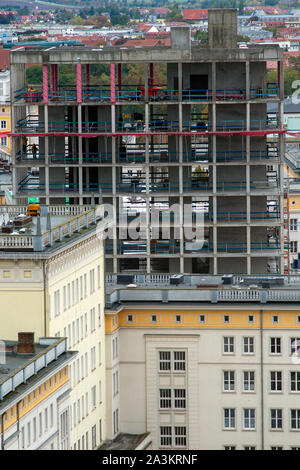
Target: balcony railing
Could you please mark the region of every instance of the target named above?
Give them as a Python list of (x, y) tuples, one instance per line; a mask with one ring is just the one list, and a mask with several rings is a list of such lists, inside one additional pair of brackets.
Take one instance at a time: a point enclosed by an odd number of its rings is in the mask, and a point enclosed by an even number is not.
[[(176, 254), (180, 253), (180, 241), (150, 240), (150, 254)], [(147, 254), (147, 244), (145, 240), (139, 241), (131, 241), (127, 241), (117, 242), (117, 254), (123, 255), (130, 254)], [(247, 252), (247, 242), (217, 242), (217, 252), (224, 253), (243, 253)], [(213, 245), (205, 240), (201, 242), (183, 242), (183, 250), (185, 254), (190, 254), (202, 252), (213, 252)], [(278, 241), (272, 242), (250, 242), (250, 251), (276, 251), (280, 249), (280, 245)], [(105, 247), (106, 254), (113, 254), (113, 240), (106, 240)]]

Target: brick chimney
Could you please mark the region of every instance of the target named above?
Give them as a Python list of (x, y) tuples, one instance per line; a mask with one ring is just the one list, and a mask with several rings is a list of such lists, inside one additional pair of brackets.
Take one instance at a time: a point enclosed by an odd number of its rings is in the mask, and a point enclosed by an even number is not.
[(33, 354), (35, 353), (34, 340), (34, 333), (32, 332), (19, 332), (18, 335), (17, 353), (24, 354)]

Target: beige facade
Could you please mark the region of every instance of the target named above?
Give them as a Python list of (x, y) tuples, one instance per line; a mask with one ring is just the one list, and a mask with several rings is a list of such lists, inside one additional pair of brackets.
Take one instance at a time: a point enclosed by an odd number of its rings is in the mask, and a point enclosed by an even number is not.
[(109, 308), (106, 313), (107, 350), (112, 343), (112, 337), (118, 334), (119, 340), (120, 401), (119, 430), (124, 433), (139, 433), (150, 432), (153, 450), (171, 449), (218, 450), (233, 448), (240, 450), (250, 448), (270, 450), (274, 448), (290, 449), (299, 447), (300, 389), (299, 356), (300, 338), (300, 311), (297, 304), (271, 304), (259, 306), (245, 302), (241, 304), (213, 305), (197, 303), (192, 305), (143, 302), (134, 303), (134, 296), (138, 294), (138, 289), (130, 293), (133, 303), (129, 302), (115, 310)]
[[(76, 358), (70, 362), (70, 378), (72, 389), (70, 400), (71, 449), (91, 449), (96, 447), (106, 438), (105, 417), (105, 350), (104, 305), (104, 258), (102, 241), (99, 236), (101, 229), (93, 223), (87, 224), (88, 216), (95, 222), (97, 217), (90, 208), (84, 213), (84, 208), (80, 209), (77, 217), (65, 218), (68, 209), (62, 206), (60, 212), (65, 216), (63, 220), (71, 235), (60, 240), (57, 247), (53, 241), (56, 231), (66, 229), (61, 225), (57, 230), (52, 221), (52, 233), (46, 232), (41, 235), (44, 241), (47, 236), (49, 245), (40, 251), (16, 250), (2, 249), (0, 264), (0, 281), (1, 302), (0, 307), (1, 339), (16, 339), (18, 331), (33, 331), (36, 338), (43, 336), (67, 336), (69, 349), (78, 351)], [(9, 242), (14, 243), (21, 239), (21, 235), (14, 235)], [(80, 223), (85, 224), (77, 234)], [(37, 245), (36, 239), (31, 245)], [(2, 233), (1, 242), (5, 239)], [(25, 242), (30, 243), (28, 236)]]

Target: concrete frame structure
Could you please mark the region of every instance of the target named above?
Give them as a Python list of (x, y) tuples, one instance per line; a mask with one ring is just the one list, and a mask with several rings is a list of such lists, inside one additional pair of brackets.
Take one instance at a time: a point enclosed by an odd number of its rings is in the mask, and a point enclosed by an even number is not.
[[(29, 195), (35, 194), (44, 203), (63, 203), (67, 196), (73, 204), (88, 203), (93, 195), (114, 206), (115, 212), (114, 238), (106, 243), (106, 272), (169, 272), (218, 274), (227, 272), (246, 273), (284, 272), (283, 211), (283, 178), (282, 165), (284, 149), (283, 116), (284, 89), (282, 51), (276, 46), (250, 46), (246, 49), (239, 49), (236, 42), (237, 30), (236, 10), (209, 10), (209, 47), (191, 46), (189, 28), (179, 27), (171, 31), (171, 47), (129, 49), (111, 47), (100, 50), (73, 47), (63, 48), (50, 47), (43, 50), (21, 48), (11, 52), (11, 76), (13, 155), (13, 187), (16, 200), (21, 202)], [(125, 198), (131, 200), (136, 197), (145, 202), (144, 215), (141, 225), (145, 239), (135, 243), (121, 242), (119, 214)], [(180, 218), (172, 223), (169, 240), (161, 240), (161, 233), (153, 239), (151, 232), (151, 218), (158, 203), (164, 204), (168, 211), (174, 203), (180, 206)], [(201, 249), (185, 238), (185, 225), (195, 226), (194, 216), (203, 202), (209, 203), (209, 209), (204, 218), (206, 240)], [(122, 67), (129, 63), (145, 65), (145, 77), (142, 95), (136, 84), (126, 88), (122, 85)], [(39, 137), (39, 154), (33, 165), (39, 167), (39, 178), (33, 178), (26, 172), (31, 160), (22, 150), (21, 137), (34, 135)], [(29, 97), (25, 77), (25, 64), (40, 64), (43, 68), (43, 86)], [(90, 86), (90, 67), (94, 64), (106, 64), (110, 71), (110, 87)], [(59, 64), (76, 65), (77, 81), (73, 87), (59, 87)], [(159, 93), (153, 93), (155, 80), (155, 64), (167, 64), (167, 83)], [(271, 60), (278, 62), (278, 79), (275, 88), (270, 89), (266, 82), (266, 63)], [(142, 117), (124, 121), (123, 106), (132, 106), (132, 114), (137, 105), (142, 106)], [(278, 104), (278, 115), (271, 121), (265, 113), (268, 100)], [(34, 117), (26, 115), (28, 100), (36, 101), (39, 111)], [(193, 205), (192, 221), (185, 223), (184, 204)], [(268, 210), (268, 199), (277, 200), (277, 210), (271, 215)], [(198, 165), (203, 166), (206, 177), (197, 177), (193, 172)], [(267, 174), (267, 165), (273, 165), (275, 172), (271, 180)], [(125, 208), (125, 215), (134, 219), (132, 206)], [(136, 142), (141, 136), (143, 144), (140, 151)], [(267, 140), (270, 135), (274, 137), (272, 145)], [(202, 112), (206, 105), (207, 115)]]

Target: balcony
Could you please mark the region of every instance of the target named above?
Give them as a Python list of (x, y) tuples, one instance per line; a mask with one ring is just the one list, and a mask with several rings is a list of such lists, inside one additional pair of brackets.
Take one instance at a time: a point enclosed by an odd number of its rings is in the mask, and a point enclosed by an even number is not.
[[(31, 116), (29, 115), (17, 122), (16, 127), (17, 132), (29, 133), (40, 132), (45, 132), (45, 123), (40, 121), (38, 116)], [(207, 119), (183, 121), (182, 126), (182, 132), (197, 133), (213, 132), (213, 127), (212, 122)], [(169, 132), (179, 132), (180, 128), (177, 120), (156, 119), (149, 122), (149, 131), (154, 133)], [(146, 131), (145, 122), (141, 121), (116, 121), (116, 132), (132, 134), (140, 133), (142, 134)], [(83, 121), (81, 133), (111, 133), (112, 129), (111, 122), (107, 121)], [(74, 121), (49, 121), (48, 126), (48, 132), (79, 133), (78, 122)], [(235, 132), (247, 130), (246, 120), (225, 120), (223, 121), (216, 121), (216, 132), (220, 132), (231, 131)], [(278, 118), (276, 114), (263, 120), (250, 120), (250, 130), (253, 131), (265, 130), (278, 128)]]
[[(180, 242), (173, 240), (150, 240), (150, 255), (174, 255), (180, 253)], [(117, 255), (147, 255), (147, 245), (146, 240), (135, 241), (125, 240), (127, 241), (117, 242)], [(204, 241), (194, 242), (183, 242), (183, 252), (190, 255), (200, 253), (206, 253), (213, 252), (213, 245), (205, 239)], [(247, 242), (217, 242), (217, 253), (247, 253)], [(280, 249), (280, 245), (278, 241), (272, 242), (250, 242), (250, 248), (251, 252), (277, 251)], [(106, 254), (113, 254), (113, 240), (106, 240), (105, 247)]]

